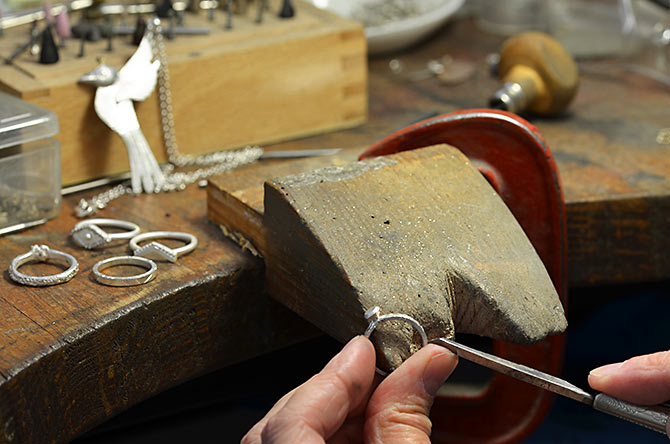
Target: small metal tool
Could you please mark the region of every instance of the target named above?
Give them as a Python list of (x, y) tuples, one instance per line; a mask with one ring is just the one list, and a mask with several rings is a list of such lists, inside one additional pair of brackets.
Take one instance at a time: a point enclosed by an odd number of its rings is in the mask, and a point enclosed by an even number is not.
[(477, 350), (446, 338), (439, 338), (430, 342), (446, 348), (463, 358), (493, 370), (538, 387), (586, 404), (597, 410), (637, 424), (663, 434), (670, 434), (668, 420), (670, 413), (670, 407), (662, 406), (642, 406), (629, 403), (602, 393), (593, 395), (561, 379), (532, 368)]

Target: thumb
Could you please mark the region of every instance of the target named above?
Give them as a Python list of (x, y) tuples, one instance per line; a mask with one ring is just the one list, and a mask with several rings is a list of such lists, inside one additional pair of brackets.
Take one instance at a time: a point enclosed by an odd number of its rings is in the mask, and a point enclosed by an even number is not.
[(269, 412), (269, 417), (251, 431), (247, 438), (247, 442), (278, 443), (322, 443), (338, 431), (350, 414), (358, 409), (367, 398), (373, 383), (375, 354), (373, 345), (366, 337), (358, 336), (350, 341), (339, 354), (332, 359), (321, 372), (295, 390), (289, 398), (280, 402), (275, 412)]
[(646, 405), (658, 404), (670, 400), (670, 351), (666, 351), (635, 357), (621, 363), (609, 364), (591, 371), (588, 378), (589, 385), (594, 389), (629, 402)]
[(368, 404), (364, 434), (365, 442), (390, 444), (421, 443), (430, 444), (431, 423), (428, 417), (433, 399), (439, 388), (456, 366), (458, 359), (455, 354), (437, 345), (429, 344), (410, 357), (380, 384), (372, 396)]

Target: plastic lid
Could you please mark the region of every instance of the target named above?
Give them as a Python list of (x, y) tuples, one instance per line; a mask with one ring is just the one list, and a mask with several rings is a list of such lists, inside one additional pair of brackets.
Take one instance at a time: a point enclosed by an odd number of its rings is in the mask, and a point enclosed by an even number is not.
[(58, 132), (58, 120), (56, 115), (52, 112), (5, 93), (0, 92), (0, 149), (52, 136)]

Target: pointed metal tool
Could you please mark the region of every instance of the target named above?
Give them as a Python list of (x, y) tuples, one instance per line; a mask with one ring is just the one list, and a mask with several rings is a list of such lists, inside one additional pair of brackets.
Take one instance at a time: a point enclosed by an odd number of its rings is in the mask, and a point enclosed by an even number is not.
[(597, 410), (661, 433), (670, 435), (668, 420), (670, 413), (670, 408), (663, 406), (642, 406), (629, 403), (599, 392), (595, 396), (564, 380), (540, 371), (467, 346), (446, 338), (439, 338), (430, 342), (444, 347), (461, 357), (500, 373), (507, 375), (538, 387), (583, 403), (592, 407)]
[(59, 55), (58, 48), (54, 40), (53, 35), (51, 29), (51, 25), (47, 25), (43, 31), (41, 35), (41, 45), (40, 50), (39, 63), (44, 64), (51, 64), (59, 62)]
[(290, 0), (283, 0), (278, 17), (281, 18), (290, 18), (294, 17), (295, 13), (295, 9), (292, 4)]

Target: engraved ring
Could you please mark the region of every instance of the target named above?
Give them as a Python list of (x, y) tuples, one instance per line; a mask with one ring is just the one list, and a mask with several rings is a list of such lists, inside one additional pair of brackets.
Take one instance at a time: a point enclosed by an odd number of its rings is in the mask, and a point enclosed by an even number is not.
[[(130, 242), (130, 246), (136, 256), (140, 256), (156, 260), (166, 260), (175, 263), (179, 257), (194, 250), (198, 243), (197, 238), (192, 234), (181, 232), (157, 231), (140, 234), (132, 238)], [(138, 245), (142, 242), (156, 239), (174, 239), (186, 242), (186, 244), (180, 247), (172, 249), (159, 242), (154, 241), (142, 246)]]
[[(365, 312), (365, 319), (369, 321), (369, 324), (363, 335), (368, 339), (377, 326), (383, 322), (390, 321), (403, 321), (412, 325), (418, 332), (421, 338), (422, 346), (427, 345), (428, 341), (425, 331), (421, 324), (413, 318), (407, 315), (395, 313), (382, 315), (379, 314), (380, 310), (379, 306), (374, 306)], [(389, 373), (376, 367), (376, 372), (383, 376), (385, 376)]]
[[(118, 239), (130, 239), (141, 231), (139, 226), (133, 223), (121, 220), (101, 218), (81, 221), (75, 225), (71, 232), (71, 235), (76, 244), (87, 249), (92, 249)], [(101, 228), (105, 226), (126, 229), (126, 231), (115, 233), (108, 233)]]
[[(30, 251), (14, 258), (11, 263), (9, 269), (9, 276), (15, 281), (21, 284), (31, 286), (49, 286), (64, 283), (70, 280), (77, 274), (79, 267), (77, 260), (72, 255), (50, 248), (45, 245), (32, 245)], [(27, 275), (17, 270), (26, 263), (31, 261), (44, 262), (52, 262), (65, 261), (70, 266), (66, 270), (58, 274), (42, 276)]]
[[(93, 274), (97, 282), (110, 286), (130, 286), (146, 284), (154, 278), (158, 266), (152, 261), (143, 257), (131, 256), (118, 256), (98, 261), (93, 268)], [(129, 276), (113, 276), (102, 273), (102, 270), (121, 265), (133, 265), (148, 269), (145, 273)]]

